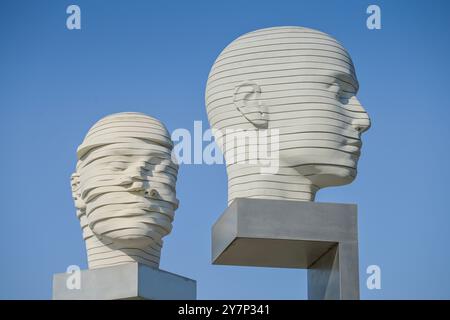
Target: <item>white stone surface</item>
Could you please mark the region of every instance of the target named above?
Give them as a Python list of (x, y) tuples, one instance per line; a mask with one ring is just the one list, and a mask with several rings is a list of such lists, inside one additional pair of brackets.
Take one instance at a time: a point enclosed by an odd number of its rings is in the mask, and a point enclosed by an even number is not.
[(174, 213), (178, 206), (175, 190), (178, 168), (171, 158), (172, 142), (165, 126), (158, 120), (141, 113), (126, 112), (110, 115), (98, 121), (89, 131), (77, 151), (78, 161), (71, 182), (73, 195), (87, 250), (89, 269), (111, 266), (132, 262), (136, 262), (152, 267), (159, 267), (160, 254), (163, 243), (162, 238), (171, 232)]
[(227, 164), (229, 205), (237, 197), (313, 201), (315, 194), (320, 188), (348, 184), (356, 177), (361, 145), (361, 134), (370, 127), (370, 118), (356, 97), (359, 87), (352, 60), (343, 46), (330, 36), (320, 31), (299, 27), (275, 27), (254, 31), (243, 35), (231, 43), (220, 53), (210, 72), (206, 89), (206, 107), (209, 121), (212, 128), (221, 132), (215, 138), (227, 161), (230, 152), (239, 153), (234, 147), (226, 149), (226, 129), (258, 130), (279, 129), (279, 168), (276, 174), (262, 174), (259, 165), (241, 161)]

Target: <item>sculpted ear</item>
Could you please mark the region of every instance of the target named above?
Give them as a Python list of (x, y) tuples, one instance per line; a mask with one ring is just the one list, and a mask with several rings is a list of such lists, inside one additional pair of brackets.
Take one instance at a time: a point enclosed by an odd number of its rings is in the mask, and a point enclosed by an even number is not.
[(84, 201), (81, 196), (80, 185), (80, 178), (78, 173), (73, 173), (71, 176), (71, 184), (72, 196), (75, 203), (75, 207), (77, 208), (77, 215), (79, 219), (81, 215), (85, 214), (86, 205)]
[(233, 102), (237, 110), (253, 125), (258, 128), (267, 128), (268, 124), (268, 115), (266, 106), (262, 102), (260, 98), (261, 93), (261, 89), (259, 85), (255, 82), (251, 81), (245, 81), (235, 87), (233, 98)]

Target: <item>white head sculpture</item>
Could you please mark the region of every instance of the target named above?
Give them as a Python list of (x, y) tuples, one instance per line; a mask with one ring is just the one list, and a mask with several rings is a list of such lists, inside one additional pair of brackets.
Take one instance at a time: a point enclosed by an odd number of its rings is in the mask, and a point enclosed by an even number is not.
[(153, 267), (159, 267), (160, 253), (164, 236), (171, 232), (174, 213), (178, 206), (175, 189), (178, 167), (171, 159), (172, 142), (165, 126), (159, 121), (143, 113), (115, 113), (98, 121), (89, 131), (77, 151), (78, 161), (76, 171), (72, 176), (72, 193), (86, 244), (89, 268), (99, 268), (129, 262), (137, 262)]
[(240, 152), (225, 145), (228, 129), (256, 130), (277, 129), (279, 146), (279, 168), (275, 174), (262, 174), (258, 164), (236, 161), (227, 164), (229, 205), (236, 197), (313, 201), (316, 192), (323, 187), (349, 184), (355, 177), (361, 146), (361, 134), (370, 127), (370, 119), (357, 98), (358, 83), (352, 61), (346, 50), (332, 37), (322, 32), (302, 27), (275, 27), (250, 32), (236, 39), (223, 50), (216, 60), (210, 72), (206, 89), (206, 105), (208, 117), (212, 129), (222, 133), (214, 136), (227, 161), (227, 152)]

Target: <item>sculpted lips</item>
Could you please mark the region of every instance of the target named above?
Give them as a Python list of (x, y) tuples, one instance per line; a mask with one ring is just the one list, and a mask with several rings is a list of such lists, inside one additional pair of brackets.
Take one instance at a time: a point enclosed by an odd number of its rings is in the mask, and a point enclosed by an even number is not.
[(346, 145), (353, 146), (360, 148), (361, 148), (362, 144), (362, 141), (361, 140), (353, 139), (352, 140), (348, 140), (346, 143)]

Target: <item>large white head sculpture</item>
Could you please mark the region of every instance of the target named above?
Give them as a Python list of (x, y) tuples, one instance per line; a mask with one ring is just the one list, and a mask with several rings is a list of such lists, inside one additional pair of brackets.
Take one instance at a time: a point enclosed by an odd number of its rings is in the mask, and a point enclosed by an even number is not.
[(175, 189), (178, 167), (171, 159), (172, 142), (165, 126), (159, 121), (143, 113), (115, 113), (98, 121), (89, 131), (77, 151), (78, 160), (76, 170), (72, 177), (72, 191), (87, 250), (89, 269), (97, 268), (129, 262), (137, 262), (153, 267), (158, 267), (163, 237), (171, 232), (174, 213), (178, 206)]
[[(358, 84), (352, 60), (346, 50), (332, 37), (322, 32), (302, 27), (276, 27), (253, 31), (241, 36), (226, 47), (217, 58), (210, 72), (206, 89), (206, 105), (209, 122), (213, 130), (221, 133), (214, 136), (227, 162), (228, 186), (228, 200), (230, 204), (236, 197), (313, 201), (316, 192), (323, 187), (349, 184), (355, 177), (361, 146), (361, 134), (370, 127), (369, 117), (356, 97)], [(238, 154), (233, 145), (226, 147), (227, 129), (276, 131), (279, 146), (279, 169), (273, 174), (262, 173), (258, 164), (236, 160), (228, 163), (228, 153)]]

